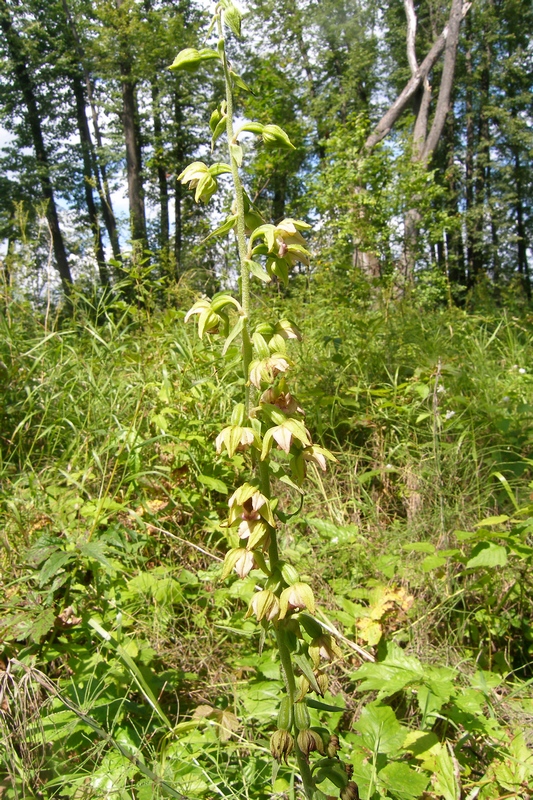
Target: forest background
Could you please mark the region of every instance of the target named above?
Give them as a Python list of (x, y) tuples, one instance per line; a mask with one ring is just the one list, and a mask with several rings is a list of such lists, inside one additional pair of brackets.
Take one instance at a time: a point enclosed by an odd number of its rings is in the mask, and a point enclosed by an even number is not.
[[(315, 728), (329, 722), (339, 736), (363, 798), (529, 798), (533, 781), (531, 675), (531, 444), (532, 440), (531, 197), (532, 3), (524, 0), (383, 3), (281, 0), (246, 3), (246, 38), (229, 40), (230, 59), (238, 66), (238, 117), (283, 127), (295, 147), (272, 151), (251, 133), (242, 143), (246, 190), (258, 214), (276, 222), (287, 216), (309, 221), (310, 264), (296, 264), (288, 283), (277, 279), (255, 290), (253, 306), (294, 319), (306, 336), (294, 345), (297, 395), (307, 409), (306, 426), (339, 460), (327, 475), (310, 468), (307, 499), (285, 534), (283, 555), (308, 577), (342, 648), (329, 665), (329, 702), (344, 710), (316, 713)], [(207, 205), (197, 204), (178, 176), (193, 159), (224, 161), (219, 142), (210, 149), (204, 132), (223, 96), (222, 75), (168, 71), (179, 49), (203, 46), (210, 18), (202, 4), (148, 0), (0, 0), (0, 110), (4, 144), (0, 156), (1, 311), (1, 587), (0, 797), (284, 797), (300, 792), (297, 771), (284, 764), (272, 780), (267, 740), (277, 717), (279, 666), (269, 650), (258, 656), (258, 638), (246, 612), (255, 580), (219, 583), (220, 561), (227, 547), (220, 511), (243, 459), (214, 456), (214, 440), (243, 382), (232, 378), (234, 348), (221, 357), (209, 338), (198, 342), (182, 322), (194, 299), (236, 287), (239, 259), (233, 236), (209, 235), (233, 211), (228, 183)], [(322, 788), (328, 796), (345, 789), (326, 780)]]

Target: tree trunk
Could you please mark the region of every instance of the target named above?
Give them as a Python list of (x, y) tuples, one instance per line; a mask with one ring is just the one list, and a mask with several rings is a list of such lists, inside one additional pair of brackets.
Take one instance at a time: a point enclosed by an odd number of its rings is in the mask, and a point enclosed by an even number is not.
[(514, 177), (516, 189), (516, 199), (515, 206), (516, 222), (518, 271), (521, 278), (522, 285), (527, 298), (531, 300), (531, 286), (528, 260), (527, 256), (528, 244), (528, 239), (524, 219), (523, 186), (522, 167), (518, 150), (516, 147), (514, 155)]
[(174, 112), (175, 134), (174, 161), (175, 176), (174, 185), (175, 207), (175, 236), (174, 245), (175, 261), (176, 265), (175, 270), (175, 275), (176, 281), (180, 276), (183, 268), (182, 261), (183, 229), (182, 210), (183, 188), (181, 183), (177, 177), (182, 170), (185, 153), (183, 143), (183, 113), (180, 95), (177, 88), (174, 94)]
[(160, 248), (166, 262), (168, 261), (169, 241), (169, 198), (167, 176), (163, 156), (163, 147), (162, 122), (160, 104), (160, 91), (157, 84), (154, 80), (152, 83), (152, 101), (153, 115), (155, 156), (159, 193), (160, 215)]
[[(131, 66), (132, 60), (128, 39), (128, 31), (121, 31), (120, 42), (119, 68), (121, 76), (122, 100), (122, 122), (125, 142), (130, 222), (130, 226), (134, 255), (134, 259), (141, 256), (148, 243), (147, 239), (141, 152), (141, 138), (136, 97), (136, 88)], [(119, 11), (123, 5), (125, 0), (116, 0), (116, 6)], [(127, 20), (123, 20), (124, 26)]]
[[(417, 22), (414, 0), (403, 0), (407, 21), (406, 41), (407, 57), (411, 72), (411, 77), (401, 93), (386, 112), (365, 143), (365, 149), (369, 151), (388, 134), (392, 127), (410, 103), (415, 100), (416, 119), (413, 134), (413, 162), (428, 165), (442, 135), (450, 105), (461, 21), (471, 5), (461, 0), (452, 0), (448, 22), (419, 66), (415, 46)], [(418, 240), (418, 232), (421, 219), (416, 206), (417, 197), (412, 197), (413, 206), (407, 208), (404, 217), (404, 249), (403, 264), (404, 278), (407, 284), (412, 283), (417, 256)], [(429, 75), (437, 60), (444, 50), (444, 62), (435, 111), (429, 133), (428, 131), (431, 91)]]
[[(100, 161), (89, 137), (91, 144), (91, 156), (96, 187), (100, 198), (102, 214), (115, 260), (122, 261), (117, 224), (113, 209), (105, 165)], [(85, 63), (85, 56), (75, 23), (66, 0), (62, 0), (64, 11), (78, 57), (79, 63), (83, 71), (85, 82), (86, 94), (90, 107), (94, 133), (97, 147), (101, 152), (103, 144), (98, 118), (98, 111), (94, 99), (91, 78)]]
[(122, 98), (123, 102), (122, 119), (125, 142), (131, 235), (134, 246), (143, 251), (147, 246), (147, 240), (142, 173), (142, 166), (140, 156), (140, 133), (136, 102), (135, 85), (132, 79), (130, 61), (123, 61), (120, 66), (122, 81)]
[(59, 273), (63, 290), (66, 298), (70, 298), (72, 285), (72, 280), (70, 268), (59, 221), (50, 174), (50, 165), (43, 137), (41, 119), (31, 76), (31, 72), (26, 62), (23, 48), (19, 35), (12, 25), (9, 9), (5, 0), (0, 0), (0, 27), (3, 33), (13, 65), (16, 80), (23, 97), (33, 145), (38, 165), (38, 175), (43, 195), (47, 202), (46, 215), (51, 235), (56, 267)]
[(93, 234), (95, 252), (99, 273), (101, 285), (106, 288), (110, 285), (109, 274), (106, 262), (101, 229), (98, 217), (98, 213), (93, 194), (93, 174), (91, 153), (92, 145), (86, 114), (85, 95), (81, 81), (78, 75), (73, 75), (72, 79), (76, 105), (76, 113), (82, 153), (84, 172), (83, 176), (85, 197), (91, 229)]

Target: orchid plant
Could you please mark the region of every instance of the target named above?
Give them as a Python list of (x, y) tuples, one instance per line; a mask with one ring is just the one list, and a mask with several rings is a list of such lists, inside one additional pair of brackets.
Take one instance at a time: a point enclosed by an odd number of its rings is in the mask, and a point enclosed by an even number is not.
[(245, 132), (260, 137), (265, 148), (294, 148), (287, 134), (277, 125), (246, 121), (235, 126), (234, 88), (248, 89), (228, 59), (226, 45), (228, 32), (240, 38), (242, 14), (230, 0), (219, 0), (207, 35), (218, 34), (217, 48), (188, 48), (180, 52), (169, 69), (195, 72), (205, 64), (218, 64), (223, 70), (226, 99), (210, 114), (211, 153), (220, 137), (227, 136), (228, 163), (207, 164), (199, 160), (186, 167), (178, 178), (195, 192), (195, 202), (208, 203), (219, 187), (217, 179), (226, 172), (232, 176), (234, 200), (231, 214), (211, 235), (221, 236), (235, 233), (240, 264), (239, 297), (225, 291), (197, 301), (185, 316), (185, 322), (196, 317), (199, 337), (223, 333), (223, 353), (240, 341), (245, 392), (241, 402), (234, 406), (229, 424), (216, 436), (216, 452), (226, 451), (229, 458), (244, 450), (249, 473), (230, 497), (224, 525), (230, 547), (225, 557), (221, 580), (235, 572), (242, 580), (256, 569), (258, 587), (246, 615), (255, 617), (262, 631), (262, 642), (271, 629), (278, 650), (285, 689), (280, 701), (277, 728), (271, 738), (274, 778), (281, 762), (295, 757), (304, 795), (310, 800), (326, 800), (326, 794), (316, 786), (326, 780), (338, 788), (342, 800), (356, 800), (357, 788), (338, 755), (339, 739), (324, 728), (311, 726), (309, 707), (333, 710), (320, 700), (329, 685), (323, 664), (343, 656), (334, 639), (316, 619), (315, 600), (311, 586), (300, 579), (295, 567), (280, 558), (278, 534), (291, 515), (283, 513), (272, 488), (279, 481), (303, 498), (302, 486), (309, 463), (324, 471), (334, 456), (324, 447), (314, 444), (305, 423), (303, 410), (291, 392), (287, 378), (292, 364), (287, 342), (301, 339), (301, 332), (290, 319), (252, 319), (250, 298), (252, 280), (268, 283), (274, 280), (287, 284), (292, 267), (298, 262), (308, 265), (310, 256), (303, 233), (311, 227), (305, 222), (287, 218), (274, 225), (265, 221), (246, 193), (242, 177), (243, 151), (242, 139)]

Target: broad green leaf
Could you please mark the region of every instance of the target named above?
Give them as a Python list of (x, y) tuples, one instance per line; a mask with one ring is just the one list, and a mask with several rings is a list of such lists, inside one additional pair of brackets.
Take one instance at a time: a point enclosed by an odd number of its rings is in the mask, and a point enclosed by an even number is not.
[(499, 525), (508, 521), (511, 518), (507, 515), (500, 515), (498, 516), (494, 516), (488, 517), (475, 524), (474, 527), (482, 527), (486, 526)]
[(216, 478), (202, 474), (197, 476), (199, 482), (201, 483), (209, 489), (213, 491), (219, 492), (221, 494), (228, 494), (228, 488), (224, 482)]
[(435, 545), (429, 542), (416, 542), (403, 545), (402, 548), (404, 551), (411, 552), (418, 552), (430, 554), (434, 554), (436, 549)]
[(251, 273), (260, 280), (265, 283), (271, 282), (271, 277), (261, 265), (257, 262), (247, 259), (245, 263), (247, 264), (249, 268)]
[(491, 542), (482, 541), (476, 544), (472, 550), (472, 554), (466, 565), (467, 568), (478, 568), (482, 567), (493, 568), (505, 566), (507, 563), (507, 551), (505, 547)]
[(362, 743), (372, 752), (390, 754), (397, 752), (401, 747), (405, 739), (406, 732), (397, 719), (394, 712), (390, 707), (374, 702), (364, 708), (358, 720), (353, 727), (362, 734)]
[(423, 794), (429, 782), (429, 777), (422, 773), (416, 771), (403, 762), (391, 762), (378, 772), (378, 776), (380, 783), (385, 787), (392, 797), (402, 800), (418, 800)]
[(422, 568), (424, 572), (429, 572), (435, 569), (437, 569), (443, 566), (447, 563), (447, 559), (439, 555), (435, 554), (427, 557), (423, 560), (422, 564)]

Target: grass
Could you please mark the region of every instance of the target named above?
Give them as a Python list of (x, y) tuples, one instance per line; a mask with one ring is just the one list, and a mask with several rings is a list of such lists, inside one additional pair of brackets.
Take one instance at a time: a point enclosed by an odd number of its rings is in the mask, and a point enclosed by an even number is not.
[[(189, 797), (265, 797), (291, 795), (291, 771), (283, 767), (273, 796), (268, 786), (271, 769), (266, 737), (275, 715), (279, 668), (267, 651), (258, 657), (255, 625), (244, 617), (255, 579), (219, 584), (218, 563), (227, 545), (219, 521), (242, 455), (230, 461), (214, 456), (213, 441), (241, 387), (226, 380), (235, 352), (222, 361), (210, 343), (201, 344), (183, 323), (183, 312), (80, 307), (73, 320), (52, 330), (28, 307), (12, 305), (1, 317), (2, 440), (0, 473), (2, 689), (0, 797), (150, 797), (172, 792)], [(483, 782), (498, 767), (488, 732), (469, 733), (465, 704), (479, 666), (492, 676), (506, 706), (495, 713), (502, 748), (509, 730), (506, 718), (526, 730), (532, 713), (514, 676), (529, 680), (531, 651), (528, 512), (485, 531), (491, 553), (506, 554), (506, 564), (464, 569), (481, 539), (458, 539), (455, 531), (473, 532), (478, 521), (527, 507), (531, 466), (533, 329), (528, 318), (370, 304), (349, 295), (332, 303), (328, 287), (276, 301), (306, 332), (295, 361), (299, 396), (308, 411), (306, 423), (336, 453), (339, 463), (326, 474), (311, 471), (305, 507), (286, 531), (285, 555), (311, 580), (329, 619), (383, 662), (389, 641), (428, 664), (453, 670), (452, 717), (459, 733), (452, 739), (466, 780), (486, 798), (495, 797)], [(346, 644), (344, 662), (330, 669), (330, 684), (357, 717), (363, 707), (357, 676), (360, 659)], [(356, 770), (361, 768), (350, 715), (337, 721)], [(389, 702), (400, 720), (419, 720), (419, 709), (401, 693)], [(480, 778), (460, 748), (461, 735), (475, 737), (481, 755)], [(479, 729), (486, 711), (468, 710)]]

